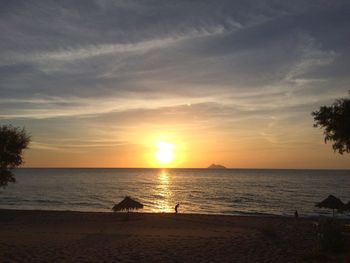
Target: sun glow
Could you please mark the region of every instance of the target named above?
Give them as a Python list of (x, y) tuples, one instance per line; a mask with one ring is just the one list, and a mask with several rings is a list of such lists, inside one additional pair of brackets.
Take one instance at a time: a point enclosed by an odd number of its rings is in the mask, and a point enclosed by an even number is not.
[(162, 133), (155, 131), (148, 134), (143, 135), (145, 150), (144, 156), (147, 163), (149, 167), (156, 168), (172, 168), (179, 167), (183, 164), (186, 159), (187, 155), (187, 151), (186, 138), (177, 134), (164, 131)]
[(169, 164), (173, 161), (175, 157), (174, 152), (174, 145), (170, 143), (164, 142), (158, 142), (157, 144), (156, 142), (157, 152), (155, 153), (155, 157), (158, 162), (162, 165), (166, 165)]

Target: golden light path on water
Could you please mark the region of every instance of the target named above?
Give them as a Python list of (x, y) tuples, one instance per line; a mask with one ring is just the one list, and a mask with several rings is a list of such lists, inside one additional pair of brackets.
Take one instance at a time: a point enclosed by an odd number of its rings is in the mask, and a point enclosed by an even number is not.
[(157, 186), (154, 188), (153, 195), (158, 197), (157, 207), (152, 211), (155, 212), (173, 212), (174, 208), (174, 203), (172, 202), (173, 198), (173, 194), (171, 190), (171, 178), (166, 170), (161, 170), (157, 175)]

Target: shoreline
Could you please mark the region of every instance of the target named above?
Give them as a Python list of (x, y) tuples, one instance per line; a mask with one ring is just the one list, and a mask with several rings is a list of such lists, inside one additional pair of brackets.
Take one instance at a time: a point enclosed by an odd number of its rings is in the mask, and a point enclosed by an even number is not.
[[(317, 235), (312, 219), (301, 218), (297, 219), (283, 216), (240, 216), (196, 214), (151, 213), (119, 213), (35, 210), (9, 210), (0, 209), (0, 262), (153, 262), (292, 262), (301, 262), (317, 248)], [(331, 260), (322, 262), (335, 262)]]
[[(188, 213), (179, 211), (178, 215), (184, 215), (205, 216), (242, 217), (252, 217), (273, 218), (277, 217), (278, 218), (282, 218), (295, 219), (294, 215), (290, 214), (280, 215), (276, 214), (248, 212), (237, 212), (237, 214), (232, 214), (226, 213), (228, 214), (216, 213)], [(104, 214), (122, 214), (127, 212), (113, 212), (112, 209), (109, 211), (92, 211), (61, 209), (39, 209), (27, 208), (29, 209), (23, 208), (0, 208), (0, 213), (3, 211), (14, 211), (37, 212), (48, 212), (46, 213), (55, 212), (71, 213)], [(322, 213), (324, 214), (312, 215), (299, 215), (298, 219), (312, 220), (316, 220), (323, 219), (332, 218), (332, 213)], [(168, 215), (175, 214), (174, 212), (152, 212), (134, 211), (130, 211), (131, 214), (150, 215), (150, 214), (159, 215), (164, 215), (164, 214)], [(336, 219), (341, 220), (350, 221), (350, 214), (339, 214), (335, 216)]]

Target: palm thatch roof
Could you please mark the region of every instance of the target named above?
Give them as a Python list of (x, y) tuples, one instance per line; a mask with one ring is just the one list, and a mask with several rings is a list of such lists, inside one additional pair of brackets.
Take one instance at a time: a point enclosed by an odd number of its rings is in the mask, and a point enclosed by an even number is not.
[(341, 212), (348, 211), (350, 211), (350, 200), (347, 204), (343, 205), (340, 209)]
[(125, 210), (127, 211), (135, 209), (142, 209), (144, 205), (134, 200), (128, 196), (126, 196), (121, 202), (115, 205), (114, 204), (113, 211), (118, 212), (116, 211), (121, 211)]
[(334, 209), (341, 209), (344, 205), (344, 203), (338, 198), (332, 195), (329, 195), (328, 197), (321, 202), (317, 204), (316, 203), (316, 207), (323, 208), (328, 208), (333, 210), (333, 217), (334, 215)]
[(321, 202), (316, 205), (317, 207), (322, 208), (339, 209), (344, 206), (344, 203), (338, 198), (332, 195), (329, 195), (328, 197)]

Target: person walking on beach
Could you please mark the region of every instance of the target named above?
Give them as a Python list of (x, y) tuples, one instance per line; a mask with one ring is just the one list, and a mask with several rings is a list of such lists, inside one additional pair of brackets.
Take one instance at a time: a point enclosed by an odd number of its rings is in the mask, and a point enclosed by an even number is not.
[(178, 212), (178, 207), (180, 206), (179, 202), (177, 205), (176, 203), (175, 210), (175, 214), (179, 213)]

